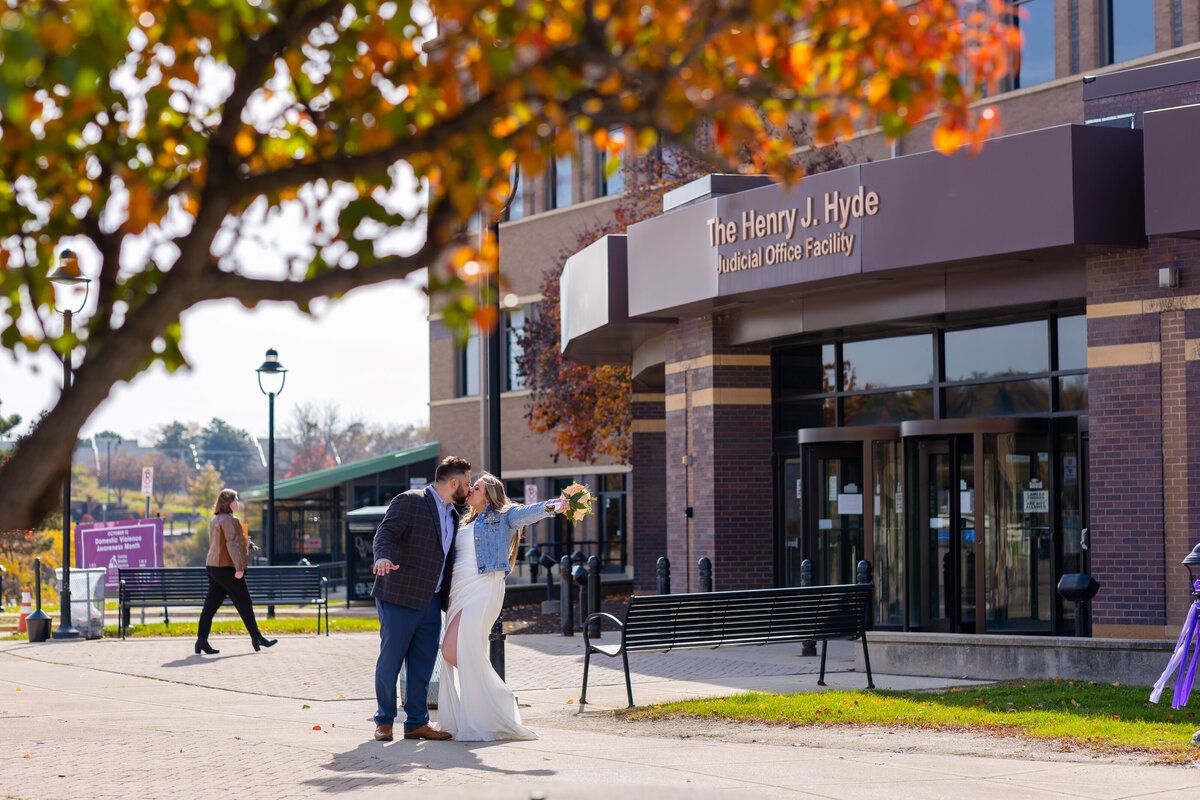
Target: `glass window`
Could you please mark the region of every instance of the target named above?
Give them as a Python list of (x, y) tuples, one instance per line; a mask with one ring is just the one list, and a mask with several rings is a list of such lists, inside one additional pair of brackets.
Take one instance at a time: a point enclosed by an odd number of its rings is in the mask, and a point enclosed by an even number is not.
[[(613, 153), (604, 148), (598, 151), (599, 157), (598, 161), (600, 168), (599, 173), (600, 195), (611, 196), (622, 193), (625, 189), (624, 180), (624, 150), (619, 150)], [(619, 127), (609, 129), (608, 134), (610, 141), (617, 142), (624, 142), (624, 129)]]
[(803, 401), (781, 402), (776, 404), (776, 426), (779, 433), (792, 433), (803, 428), (830, 427), (836, 425), (836, 401), (832, 398), (818, 399)]
[(1087, 369), (1087, 334), (1086, 317), (1082, 315), (1058, 318), (1057, 322), (1058, 350), (1058, 369), (1064, 370)]
[(1155, 53), (1154, 16), (1154, 3), (1149, 0), (1107, 0), (1106, 28), (1109, 63), (1118, 63), (1149, 54)]
[(570, 153), (566, 155), (556, 158), (554, 164), (553, 203), (551, 204), (553, 208), (562, 208), (571, 205), (573, 201), (572, 189), (573, 181), (573, 157)]
[(845, 397), (843, 401), (844, 425), (849, 426), (857, 426), (883, 424), (894, 424), (909, 420), (933, 418), (933, 389), (919, 389), (903, 392), (857, 395)]
[(932, 383), (933, 378), (933, 336), (925, 334), (843, 344), (842, 374), (845, 391), (885, 388)]
[(1014, 72), (1014, 88), (1027, 87), (1053, 79), (1055, 75), (1054, 28), (1054, 12), (1052, 0), (1025, 0), (1017, 4), (1017, 25), (1022, 36), (1021, 52), (1016, 61)]
[(1085, 373), (1060, 378), (1058, 387), (1059, 393), (1059, 411), (1086, 411), (1088, 407), (1088, 391), (1087, 387), (1088, 377)]
[(945, 379), (949, 382), (1043, 372), (1048, 371), (1048, 328), (1045, 319), (993, 327), (945, 332)]
[(458, 351), (458, 371), (457, 390), (460, 397), (479, 395), (480, 363), (480, 336), (476, 333), (472, 333), (465, 346)]
[(525, 388), (525, 378), (518, 365), (518, 360), (523, 353), (519, 340), (524, 331), (525, 321), (525, 308), (512, 310), (505, 312), (505, 344), (506, 356), (505, 379), (504, 391), (515, 391)]
[(524, 208), (524, 181), (519, 179), (516, 191), (508, 207), (507, 216), (507, 220), (511, 221), (520, 219), (525, 215)]
[(774, 359), (778, 369), (777, 383), (780, 394), (789, 395), (820, 394), (836, 391), (835, 372), (836, 358), (834, 345), (806, 345), (779, 351)]
[(1004, 416), (1043, 413), (1050, 411), (1048, 378), (1020, 381), (999, 382), (947, 388), (945, 415), (949, 418)]

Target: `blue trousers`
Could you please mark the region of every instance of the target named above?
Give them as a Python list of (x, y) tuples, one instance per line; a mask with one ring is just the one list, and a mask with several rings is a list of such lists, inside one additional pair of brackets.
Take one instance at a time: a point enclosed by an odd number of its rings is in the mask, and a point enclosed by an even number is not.
[(377, 701), (376, 724), (393, 724), (397, 713), (397, 682), (402, 663), (407, 663), (404, 731), (409, 732), (429, 723), (428, 689), (438, 652), (441, 627), (440, 597), (435, 593), (425, 610), (417, 610), (375, 599), (380, 621), (380, 651), (376, 666), (375, 683)]

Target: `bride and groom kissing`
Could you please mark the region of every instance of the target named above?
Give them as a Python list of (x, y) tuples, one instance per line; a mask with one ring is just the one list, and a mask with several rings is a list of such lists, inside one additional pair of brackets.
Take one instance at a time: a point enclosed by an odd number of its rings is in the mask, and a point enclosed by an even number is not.
[[(514, 696), (489, 664), (487, 638), (504, 602), (505, 578), (512, 567), (521, 529), (568, 508), (563, 498), (525, 506), (510, 502), (499, 479), (484, 472), (471, 482), (469, 461), (447, 456), (436, 468), (433, 485), (399, 494), (392, 501), (375, 534), (373, 545), (375, 579), (372, 590), (380, 620), (380, 651), (374, 676), (377, 702), (375, 740), (391, 741), (397, 710), (397, 682), (402, 663), (406, 665), (403, 737), (409, 739), (485, 741), (538, 738), (534, 732), (523, 726)], [(448, 622), (441, 648), (444, 662), (438, 700), (440, 730), (430, 725), (427, 693), (438, 652), (443, 610)], [(465, 503), (468, 509), (461, 517), (457, 507)]]

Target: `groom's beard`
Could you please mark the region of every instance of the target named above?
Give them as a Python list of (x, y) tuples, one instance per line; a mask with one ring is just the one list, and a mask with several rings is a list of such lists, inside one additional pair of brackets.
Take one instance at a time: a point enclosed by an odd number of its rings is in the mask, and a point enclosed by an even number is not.
[(468, 496), (468, 488), (460, 486), (456, 491), (452, 498), (453, 503), (460, 506), (465, 504)]

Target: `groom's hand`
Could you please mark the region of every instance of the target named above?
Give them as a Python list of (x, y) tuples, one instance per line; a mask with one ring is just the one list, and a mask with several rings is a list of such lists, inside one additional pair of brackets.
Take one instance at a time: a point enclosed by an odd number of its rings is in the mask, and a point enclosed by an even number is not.
[(398, 569), (398, 566), (393, 564), (389, 559), (383, 558), (375, 561), (373, 568), (373, 573), (377, 576), (385, 576), (391, 571)]

